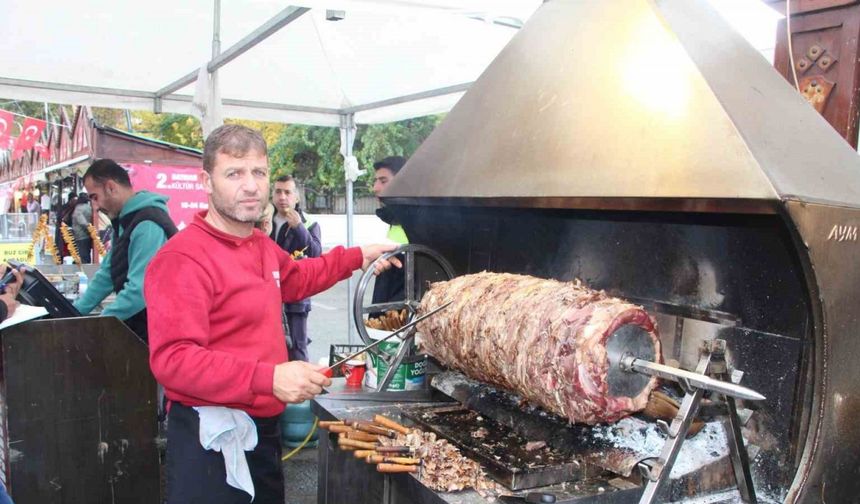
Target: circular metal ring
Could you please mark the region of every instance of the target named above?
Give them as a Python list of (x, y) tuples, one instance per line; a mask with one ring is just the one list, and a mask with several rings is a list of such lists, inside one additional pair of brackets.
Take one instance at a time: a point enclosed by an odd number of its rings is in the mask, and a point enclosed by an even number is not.
[[(414, 244), (406, 244), (395, 250), (382, 255), (369, 265), (360, 278), (354, 294), (353, 309), (354, 322), (358, 333), (364, 342), (369, 345), (373, 342), (364, 325), (364, 315), (375, 312), (406, 308), (409, 312), (407, 322), (412, 320), (415, 316), (421, 299), (415, 299), (415, 280), (416, 256), (424, 256), (435, 262), (448, 281), (455, 276), (453, 268), (450, 264), (440, 253), (426, 246)], [(364, 305), (364, 297), (377, 263), (402, 254), (402, 269), (405, 276), (405, 299), (386, 303)], [(387, 354), (374, 347), (368, 351), (380, 356), (387, 357)], [(415, 331), (413, 327), (408, 334), (400, 335), (401, 339)]]
[(650, 334), (638, 325), (625, 324), (613, 332), (606, 341), (606, 349), (609, 366), (607, 377), (609, 395), (615, 397), (635, 397), (646, 387), (650, 380), (650, 376), (629, 371), (624, 360), (631, 357), (655, 362), (656, 356), (656, 349)]

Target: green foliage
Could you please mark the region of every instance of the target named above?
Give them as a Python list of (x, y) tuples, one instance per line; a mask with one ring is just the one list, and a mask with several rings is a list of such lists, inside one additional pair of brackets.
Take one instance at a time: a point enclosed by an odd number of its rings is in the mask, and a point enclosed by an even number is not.
[[(340, 134), (337, 128), (291, 125), (285, 127), (274, 144), (270, 144), (269, 159), (273, 179), (284, 174), (290, 174), (313, 191), (325, 194), (342, 193), (345, 187), (345, 179), (343, 169), (343, 159), (340, 153)], [(443, 116), (429, 116), (392, 123), (360, 126), (357, 131), (354, 152), (360, 167), (368, 172), (355, 183), (356, 195), (366, 195), (371, 193), (373, 174), (372, 166), (374, 162), (385, 157), (396, 155), (409, 157), (432, 131), (441, 120)]]
[(115, 109), (95, 107), (91, 107), (91, 113), (97, 124), (123, 130), (127, 130), (127, 124), (124, 110), (119, 109)]
[(314, 190), (326, 194), (330, 194), (344, 187), (343, 162), (339, 151), (340, 145), (340, 134), (337, 128), (314, 127), (298, 125), (288, 125), (282, 132), (277, 140), (269, 149), (269, 160), (273, 179), (285, 174), (290, 174)]
[[(260, 130), (269, 145), (269, 159), (273, 179), (284, 174), (290, 174), (312, 191), (326, 195), (343, 193), (345, 188), (343, 161), (340, 151), (340, 134), (338, 128), (317, 127), (235, 119), (226, 119), (225, 123), (238, 123)], [(373, 175), (372, 163), (382, 158), (395, 155), (410, 157), (444, 117), (439, 115), (417, 118), (386, 124), (362, 125), (357, 130), (354, 152), (361, 168), (368, 172), (355, 183), (355, 191), (358, 196), (371, 194)], [(181, 114), (159, 114), (135, 110), (131, 115), (134, 132), (172, 143), (202, 149), (204, 141), (199, 121), (193, 116)], [(90, 108), (97, 123), (123, 130), (127, 129), (124, 111), (115, 109)], [(39, 118), (44, 118), (44, 103), (6, 100), (0, 99), (0, 108)], [(49, 104), (49, 113), (56, 122), (61, 105)], [(67, 107), (67, 112), (72, 117), (73, 110)]]
[[(45, 104), (42, 102), (35, 102), (15, 100), (0, 98), (0, 109), (7, 110), (12, 112), (18, 114), (44, 120), (45, 118)], [(50, 122), (59, 123), (60, 111), (64, 106), (57, 104), (48, 104), (48, 117)], [(70, 107), (66, 107), (66, 112), (71, 120), (74, 116), (74, 110)], [(24, 122), (24, 117), (16, 116), (15, 121), (19, 125)], [(19, 131), (18, 129), (13, 129), (12, 135), (17, 135)]]
[(163, 114), (157, 126), (158, 138), (164, 141), (195, 148), (202, 149), (204, 142), (202, 130), (198, 119), (190, 115), (176, 114)]

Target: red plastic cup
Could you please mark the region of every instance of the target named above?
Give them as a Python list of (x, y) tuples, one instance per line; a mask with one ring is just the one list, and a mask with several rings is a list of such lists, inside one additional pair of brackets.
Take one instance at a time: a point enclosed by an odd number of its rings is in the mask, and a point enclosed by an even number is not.
[(361, 387), (364, 379), (366, 368), (366, 364), (364, 361), (354, 360), (349, 360), (343, 364), (341, 368), (344, 376), (346, 379), (346, 387)]
[(329, 378), (332, 378), (333, 374), (333, 370), (330, 368), (323, 368), (323, 369), (319, 371), (324, 375)]

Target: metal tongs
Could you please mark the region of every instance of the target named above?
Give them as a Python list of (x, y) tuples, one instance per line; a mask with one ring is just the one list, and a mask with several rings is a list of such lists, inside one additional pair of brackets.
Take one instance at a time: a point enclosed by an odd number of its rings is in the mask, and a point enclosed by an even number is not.
[(409, 329), (410, 329), (422, 321), (432, 316), (446, 308), (453, 303), (453, 299), (447, 301), (441, 305), (427, 313), (406, 324), (389, 335), (353, 353), (322, 370), (322, 372), (328, 371), (338, 366), (376, 346)]

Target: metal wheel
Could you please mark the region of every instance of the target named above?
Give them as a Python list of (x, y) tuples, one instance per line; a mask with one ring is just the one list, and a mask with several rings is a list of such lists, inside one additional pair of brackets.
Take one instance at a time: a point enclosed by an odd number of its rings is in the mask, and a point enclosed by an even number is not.
[[(400, 247), (394, 251), (384, 254), (370, 265), (360, 278), (354, 295), (353, 312), (354, 322), (358, 333), (366, 345), (374, 342), (370, 336), (364, 324), (364, 315), (372, 313), (406, 309), (408, 313), (407, 323), (416, 316), (421, 299), (416, 299), (416, 267), (418, 258), (425, 258), (433, 262), (438, 267), (440, 274), (445, 276), (439, 280), (451, 280), (454, 276), (454, 270), (450, 264), (441, 254), (430, 248), (422, 245), (408, 244)], [(391, 302), (364, 305), (365, 294), (370, 281), (373, 276), (374, 266), (384, 259), (388, 259), (395, 256), (401, 256), (405, 278), (405, 299)], [(400, 347), (394, 356), (380, 350), (376, 347), (368, 350), (388, 364), (388, 371), (383, 379), (379, 382), (378, 391), (385, 390), (400, 363), (410, 350), (412, 340), (415, 333), (414, 327), (401, 337)]]

